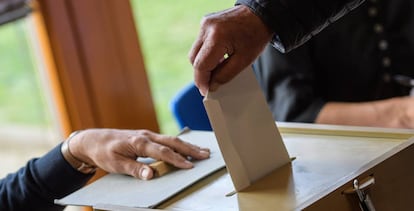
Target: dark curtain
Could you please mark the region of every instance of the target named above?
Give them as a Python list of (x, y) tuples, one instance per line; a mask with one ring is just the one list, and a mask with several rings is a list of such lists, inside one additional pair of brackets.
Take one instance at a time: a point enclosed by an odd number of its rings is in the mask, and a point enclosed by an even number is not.
[(20, 18), (24, 17), (31, 12), (31, 9), (29, 5), (30, 0), (0, 0), (0, 25), (16, 20)]

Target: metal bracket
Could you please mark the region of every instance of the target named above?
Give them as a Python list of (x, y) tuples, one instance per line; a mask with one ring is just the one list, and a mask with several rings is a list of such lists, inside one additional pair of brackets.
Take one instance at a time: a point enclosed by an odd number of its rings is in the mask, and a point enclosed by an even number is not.
[(358, 179), (354, 179), (352, 188), (349, 188), (342, 193), (347, 194), (357, 194), (359, 201), (359, 205), (362, 211), (375, 211), (375, 208), (369, 196), (366, 192), (366, 190), (370, 188), (371, 186), (375, 184), (375, 178), (372, 176), (367, 177), (369, 178), (364, 179), (362, 183), (359, 182)]

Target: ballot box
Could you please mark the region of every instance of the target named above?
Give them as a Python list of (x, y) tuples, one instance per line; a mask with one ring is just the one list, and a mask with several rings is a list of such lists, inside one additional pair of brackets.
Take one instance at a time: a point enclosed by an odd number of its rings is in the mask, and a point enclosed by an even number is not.
[(380, 128), (337, 126), (310, 124), (278, 123), (278, 127), (291, 157), (292, 162), (273, 172), (244, 190), (236, 193), (232, 192), (231, 179), (224, 169), (204, 179), (157, 207), (158, 209), (175, 210), (326, 210), (333, 210), (337, 211), (346, 210), (414, 210), (414, 199), (411, 193), (414, 188), (414, 147), (413, 130), (386, 129)]
[[(128, 184), (128, 186), (114, 185), (109, 188), (99, 184), (92, 188), (78, 191), (67, 198), (59, 200), (61, 204), (93, 206), (97, 210), (177, 210), (181, 211), (216, 210), (224, 211), (239, 210), (243, 211), (290, 210), (325, 210), (329, 211), (368, 210), (390, 211), (409, 210), (414, 210), (414, 199), (411, 193), (414, 188), (414, 130), (376, 128), (290, 123), (278, 123), (277, 125), (292, 161), (273, 171), (269, 174), (241, 191), (235, 192), (231, 179), (221, 160), (213, 155), (213, 159), (218, 159), (218, 165), (209, 173), (205, 173), (186, 186), (159, 200), (154, 206), (142, 207), (135, 206), (127, 203), (141, 201), (145, 196), (131, 192), (151, 183), (142, 183), (130, 178), (123, 177), (116, 179), (117, 184), (121, 184), (124, 179), (132, 180), (138, 186)], [(146, 188), (155, 190), (154, 196), (173, 190), (175, 184), (189, 179), (189, 176), (174, 176), (174, 172), (163, 176), (161, 184), (154, 180), (153, 188)], [(184, 138), (193, 143), (202, 145), (207, 142), (216, 142), (213, 132), (199, 131), (191, 131)], [(95, 201), (106, 197), (104, 201)]]

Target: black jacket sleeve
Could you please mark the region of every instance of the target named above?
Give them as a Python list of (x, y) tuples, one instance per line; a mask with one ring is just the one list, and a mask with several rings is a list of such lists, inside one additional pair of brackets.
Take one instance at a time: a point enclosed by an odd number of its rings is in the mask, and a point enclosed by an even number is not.
[(40, 210), (44, 211), (53, 210), (63, 210), (64, 207), (54, 204), (54, 199), (60, 198), (80, 188), (89, 180), (92, 175), (86, 175), (75, 170), (63, 157), (60, 150), (61, 145), (59, 145), (42, 157), (37, 159), (33, 159), (28, 162), (27, 165), (15, 173), (7, 175), (6, 177), (0, 180), (0, 210), (17, 210), (21, 211), (30, 210)]
[(283, 53), (295, 48), (308, 40), (327, 26), (361, 4), (365, 0), (281, 0), (237, 0), (235, 5), (242, 4), (248, 6), (254, 13), (260, 17), (267, 26), (275, 32), (275, 35), (272, 42), (273, 46)]
[(253, 65), (258, 81), (263, 91), (275, 121), (292, 122), (302, 122), (313, 123), (320, 111), (326, 102), (316, 88), (316, 76), (314, 72), (314, 67), (307, 43), (298, 48), (293, 51), (286, 54), (281, 53), (269, 45), (265, 49), (261, 55)]

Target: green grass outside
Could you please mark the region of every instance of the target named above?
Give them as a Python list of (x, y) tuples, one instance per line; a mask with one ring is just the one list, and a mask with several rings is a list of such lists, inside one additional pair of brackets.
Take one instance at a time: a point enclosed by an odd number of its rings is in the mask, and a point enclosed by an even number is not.
[(234, 6), (234, 0), (176, 0), (172, 1), (148, 0), (132, 0), (136, 21), (144, 56), (146, 66), (156, 107), (157, 116), (161, 128), (161, 132), (169, 134), (174, 134), (178, 132), (178, 128), (176, 123), (173, 119), (169, 106), (170, 99), (184, 86), (193, 80), (193, 71), (187, 56), (193, 42), (196, 38), (198, 34), (200, 26), (200, 21), (205, 14), (222, 10)]
[[(131, 0), (137, 25), (138, 31), (155, 104), (158, 120), (162, 133), (171, 134), (177, 134), (178, 128), (169, 109), (169, 102), (176, 92), (188, 83), (193, 80), (193, 71), (187, 57), (188, 52), (199, 31), (201, 18), (206, 14), (234, 6), (234, 0), (176, 0), (172, 1), (148, 0)], [(50, 122), (48, 116), (50, 112), (46, 110), (45, 101), (38, 80), (36, 70), (33, 66), (24, 28), (24, 23), (22, 20), (0, 26), (0, 124), (12, 124), (38, 126), (47, 126)]]
[(36, 71), (32, 62), (30, 51), (26, 35), (25, 24), (25, 20), (19, 20), (17, 21), (0, 26), (0, 125), (7, 124), (12, 124), (38, 126), (45, 126), (49, 124), (47, 114), (45, 111), (46, 106), (44, 102), (37, 76)]

